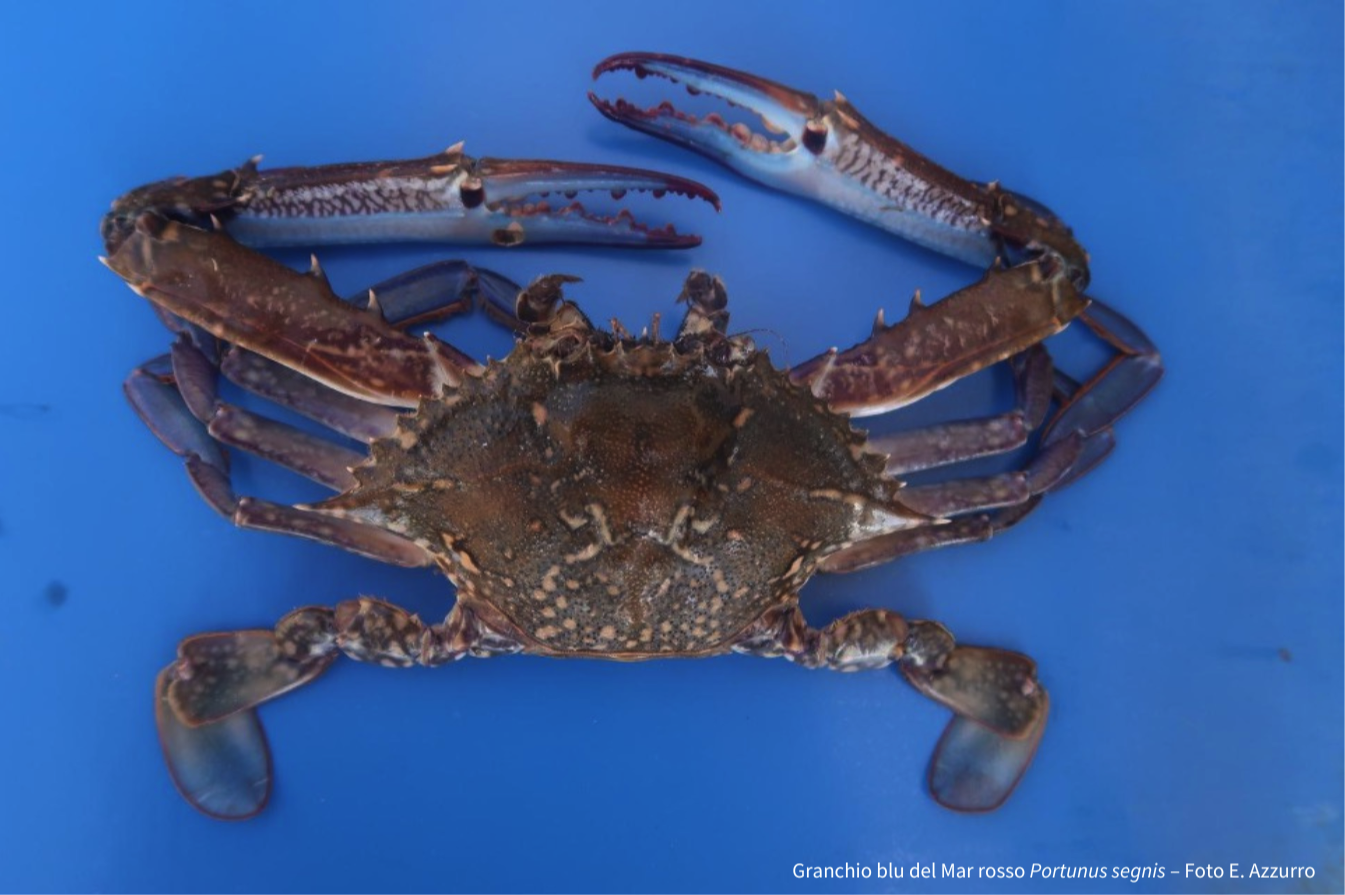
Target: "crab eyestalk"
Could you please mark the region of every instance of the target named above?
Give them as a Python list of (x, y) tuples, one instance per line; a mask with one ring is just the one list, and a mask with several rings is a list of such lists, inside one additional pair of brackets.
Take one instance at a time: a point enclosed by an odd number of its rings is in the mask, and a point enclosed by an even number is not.
[(594, 69), (594, 79), (622, 70), (683, 85), (690, 94), (715, 97), (756, 117), (759, 129), (742, 122), (730, 124), (717, 112), (700, 117), (678, 109), (670, 100), (648, 108), (621, 99), (609, 100), (590, 92), (590, 100), (607, 118), (697, 151), (762, 184), (810, 198), (921, 245), (984, 268), (1001, 259), (1015, 262), (1048, 256), (1059, 260), (1072, 283), (1081, 290), (1088, 284), (1087, 256), (1068, 228), (1046, 206), (992, 183), (982, 184), (960, 178), (874, 126), (840, 93), (829, 101), (761, 77), (689, 58), (649, 53), (623, 53), (604, 60)]
[(609, 215), (588, 209), (577, 197), (582, 193), (609, 193), (617, 202), (629, 191), (648, 192), (659, 198), (669, 192), (719, 205), (717, 194), (702, 185), (686, 179), (645, 170), (605, 165), (536, 160), (475, 159), (463, 154), (460, 143), (442, 153), (421, 159), (258, 170), (258, 156), (237, 168), (213, 176), (171, 179), (143, 186), (120, 197), (103, 220), (102, 233), (110, 255), (134, 229), (136, 220), (147, 210), (199, 227), (217, 220), (237, 241), (255, 247), (406, 241), (445, 241), (513, 246), (527, 242), (589, 244), (658, 248), (689, 248), (700, 244), (700, 236), (678, 233), (671, 224), (653, 225), (640, 221), (626, 208)]

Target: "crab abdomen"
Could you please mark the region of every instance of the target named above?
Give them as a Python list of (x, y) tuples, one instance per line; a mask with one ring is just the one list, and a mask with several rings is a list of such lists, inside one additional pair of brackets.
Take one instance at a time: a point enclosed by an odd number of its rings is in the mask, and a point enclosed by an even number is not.
[(633, 346), (641, 361), (633, 364), (623, 347), (563, 362), (532, 357), (525, 345), (445, 401), (426, 401), (393, 438), (374, 445), (370, 464), (356, 471), (360, 485), (321, 508), (364, 519), (415, 539), (436, 555), (466, 603), (502, 614), (531, 652), (635, 658), (720, 652), (766, 609), (793, 598), (823, 555), (875, 529), (899, 527), (920, 518), (894, 501), (895, 484), (881, 478), (881, 460), (863, 451), (863, 436), (770, 366), (764, 357), (725, 367), (662, 343)]

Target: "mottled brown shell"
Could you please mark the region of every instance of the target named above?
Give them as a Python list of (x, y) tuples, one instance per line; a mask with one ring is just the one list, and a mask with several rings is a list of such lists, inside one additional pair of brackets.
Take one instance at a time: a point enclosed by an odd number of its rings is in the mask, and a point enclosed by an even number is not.
[(392, 438), (374, 443), (369, 463), (356, 470), (358, 486), (321, 506), (412, 537), (436, 555), (465, 605), (516, 636), (530, 652), (635, 658), (655, 655), (702, 655), (727, 650), (734, 637), (772, 607), (792, 601), (822, 556), (859, 537), (921, 518), (895, 501), (896, 484), (881, 477), (882, 460), (863, 451), (864, 437), (757, 354), (716, 362), (702, 345), (613, 339), (604, 333), (560, 358), (531, 339), (446, 398), (424, 402)]

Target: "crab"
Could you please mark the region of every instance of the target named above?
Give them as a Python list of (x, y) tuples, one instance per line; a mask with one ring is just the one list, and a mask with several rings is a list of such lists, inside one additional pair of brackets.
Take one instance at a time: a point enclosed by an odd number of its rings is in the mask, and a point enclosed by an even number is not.
[[(761, 182), (807, 196), (987, 270), (979, 282), (888, 325), (881, 316), (864, 342), (779, 370), (747, 335), (730, 333), (725, 284), (693, 270), (678, 299), (687, 306), (675, 333), (598, 328), (563, 293), (572, 276), (544, 275), (523, 289), (495, 273), (447, 261), (403, 275), (349, 301), (336, 296), (318, 264), (301, 273), (253, 251), (256, 246), (440, 238), (507, 244), (552, 241), (686, 249), (699, 239), (571, 204), (555, 210), (547, 194), (643, 190), (719, 203), (708, 187), (675, 176), (610, 166), (472, 159), (458, 146), (426, 159), (261, 171), (255, 161), (215, 176), (155, 182), (120, 197), (103, 221), (107, 265), (150, 303), (177, 336), (170, 353), (136, 368), (124, 389), (139, 416), (176, 453), (207, 503), (239, 526), (316, 539), (390, 564), (438, 568), (456, 587), (456, 603), (438, 624), (371, 596), (293, 610), (270, 629), (201, 634), (186, 639), (155, 683), (156, 718), (165, 759), (180, 794), (206, 815), (237, 820), (260, 812), (271, 790), (272, 762), (256, 706), (319, 677), (339, 655), (394, 668), (516, 653), (623, 660), (746, 654), (846, 672), (895, 665), (913, 688), (953, 711), (927, 772), (933, 798), (954, 810), (989, 811), (1004, 802), (1030, 764), (1047, 722), (1049, 699), (1030, 657), (1009, 650), (959, 644), (942, 624), (869, 608), (815, 629), (799, 610), (799, 593), (814, 574), (851, 572), (932, 548), (987, 539), (1020, 521), (1041, 499), (1094, 467), (1114, 445), (1113, 426), (1162, 376), (1158, 352), (1133, 322), (1086, 296), (1088, 259), (1068, 228), (1045, 207), (1013, 191), (960, 179), (869, 124), (843, 96), (829, 102), (756, 76), (681, 57), (626, 53), (600, 62), (594, 78), (625, 70), (662, 79), (756, 115), (766, 133), (746, 124), (589, 95), (607, 117), (705, 153)], [(871, 438), (851, 421), (907, 405), (974, 372), (1004, 362), (1011, 368), (1019, 396), (1012, 412)], [(305, 474), (337, 493), (317, 503), (289, 506), (234, 494), (225, 444)], [(412, 326), (476, 307), (516, 332), (508, 357), (484, 363)], [(1055, 371), (1042, 341), (1078, 318), (1117, 351), (1104, 370), (1082, 385)], [(215, 389), (217, 374), (368, 447), (363, 452), (224, 402)], [(1022, 470), (910, 487), (901, 475), (1024, 447), (1036, 443)]]

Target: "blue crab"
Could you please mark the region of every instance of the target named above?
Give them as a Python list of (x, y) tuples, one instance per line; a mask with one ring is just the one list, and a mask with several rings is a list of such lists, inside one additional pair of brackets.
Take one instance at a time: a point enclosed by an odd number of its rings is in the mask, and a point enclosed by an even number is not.
[[(623, 53), (599, 64), (595, 78), (626, 70), (675, 83), (753, 114), (762, 126), (590, 96), (604, 116), (709, 155), (760, 182), (803, 195), (986, 270), (980, 282), (875, 330), (860, 344), (778, 370), (748, 336), (729, 332), (726, 288), (713, 275), (693, 270), (679, 299), (687, 308), (675, 334), (599, 329), (562, 293), (569, 276), (544, 275), (522, 289), (501, 275), (449, 261), (380, 284), (356, 301), (336, 297), (317, 263), (301, 274), (252, 250), (259, 246), (423, 239), (489, 242), (587, 242), (660, 248), (689, 248), (698, 238), (549, 199), (588, 191), (676, 193), (719, 205), (709, 188), (673, 175), (598, 165), (468, 158), (459, 146), (425, 159), (262, 171), (254, 161), (216, 176), (155, 182), (120, 197), (102, 223), (109, 267), (152, 304), (177, 336), (170, 353), (135, 369), (125, 387), (133, 407), (179, 456), (205, 501), (237, 525), (316, 539), (389, 563), (437, 568), (456, 586), (456, 604), (438, 624), (371, 597), (294, 610), (272, 628), (188, 637), (154, 689), (158, 724), (167, 766), (186, 801), (216, 818), (247, 818), (264, 808), (272, 784), (271, 758), (255, 707), (316, 678), (339, 656), (395, 667), (515, 653), (631, 660), (743, 653), (847, 672), (896, 665), (910, 685), (954, 712), (928, 771), (933, 797), (955, 810), (989, 811), (1005, 800), (1029, 765), (1045, 727), (1050, 702), (1031, 659), (1013, 651), (959, 644), (942, 625), (872, 608), (814, 629), (799, 610), (799, 592), (814, 574), (851, 572), (927, 549), (985, 539), (1017, 523), (1047, 494), (1092, 469), (1114, 445), (1113, 426), (1162, 376), (1158, 352), (1133, 322), (1086, 296), (1088, 258), (1070, 231), (1046, 207), (998, 185), (962, 180), (876, 128), (842, 97), (829, 101), (741, 72), (674, 56)], [(1012, 367), (1019, 399), (1012, 412), (871, 438), (852, 420), (905, 406), (965, 376), (1000, 362)], [(286, 506), (234, 494), (224, 444), (251, 452), (330, 486), (335, 496), (312, 505)], [(506, 359), (486, 363), (410, 326), (480, 307), (518, 336)], [(1042, 341), (1078, 319), (1116, 350), (1106, 368), (1082, 385), (1055, 371)], [(215, 390), (219, 374), (366, 447), (358, 450), (225, 403)], [(1020, 448), (1036, 441), (1024, 469), (992, 476), (907, 487), (902, 474)]]

